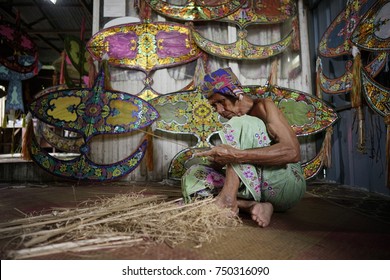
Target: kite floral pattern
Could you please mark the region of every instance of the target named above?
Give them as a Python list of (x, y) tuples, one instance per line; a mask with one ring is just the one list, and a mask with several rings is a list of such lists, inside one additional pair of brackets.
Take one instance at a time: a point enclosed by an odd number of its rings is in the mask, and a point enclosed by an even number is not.
[(88, 60), (90, 55), (86, 48), (85, 44), (82, 40), (77, 37), (70, 35), (66, 35), (65, 38), (64, 42), (66, 53), (68, 56), (72, 64), (79, 73), (80, 77), (84, 75), (88, 75), (89, 69), (89, 65)]
[[(352, 61), (347, 61), (346, 66), (346, 70), (344, 74), (339, 77), (335, 78), (330, 78), (324, 75), (321, 65), (318, 69), (319, 75), (319, 84), (321, 88), (325, 93), (332, 94), (338, 94), (345, 93), (351, 90), (353, 85)], [(381, 52), (368, 64), (364, 67), (367, 72), (372, 77), (376, 77), (384, 67), (386, 64), (388, 56), (386, 52)]]
[(304, 174), (305, 179), (308, 180), (317, 175), (321, 168), (323, 167), (322, 152), (320, 152), (311, 160), (302, 164), (302, 166)]
[(98, 60), (102, 60), (104, 56), (108, 56), (108, 62), (112, 65), (134, 69), (138, 69), (147, 73), (153, 70), (175, 65), (180, 65), (195, 60), (201, 55), (201, 51), (190, 38), (190, 30), (185, 25), (165, 22), (155, 22), (153, 23), (133, 23), (114, 26), (101, 30), (92, 37), (87, 44), (87, 48), (91, 55)]
[(217, 132), (223, 127), (219, 116), (199, 91), (195, 90), (165, 95), (151, 100), (149, 101), (159, 113), (160, 117), (156, 122), (156, 129), (169, 132), (178, 133), (192, 134), (197, 137), (199, 147), (207, 146), (211, 145), (208, 140), (212, 134)]
[(37, 118), (46, 123), (68, 130), (77, 132), (84, 136), (86, 143), (92, 136), (100, 134), (114, 134), (128, 132), (148, 126), (156, 120), (159, 116), (158, 112), (147, 102), (135, 96), (122, 92), (104, 90), (104, 76), (102, 71), (95, 84), (94, 88), (88, 89), (67, 89), (61, 90), (44, 95), (33, 101), (30, 106), (32, 112)]
[(217, 21), (226, 22), (232, 25), (236, 25), (237, 31), (237, 41), (230, 44), (223, 44), (215, 42), (207, 38), (197, 31), (196, 26), (192, 27), (192, 36), (197, 45), (206, 52), (215, 56), (223, 58), (245, 60), (254, 60), (265, 59), (279, 54), (286, 50), (292, 43), (294, 34), (293, 29), (279, 41), (264, 45), (250, 43), (247, 37), (249, 32), (246, 27), (255, 25), (258, 27), (267, 24), (276, 24), (281, 23), (295, 16), (296, 14), (296, 8), (295, 1), (289, 0), (273, 0), (255, 1), (249, 0), (235, 12), (220, 19)]
[(328, 78), (323, 72), (321, 67), (318, 68), (319, 80), (320, 89), (329, 94), (335, 94), (346, 93), (346, 92), (351, 90), (352, 89), (353, 81), (353, 76), (351, 68), (352, 66), (352, 61), (347, 61), (346, 66), (346, 70), (344, 74), (339, 77), (333, 78)]
[(161, 14), (168, 17), (181, 20), (192, 21), (206, 21), (215, 20), (226, 16), (238, 10), (247, 0), (232, 0), (218, 1), (203, 1), (189, 0), (186, 5), (176, 5), (168, 3), (168, 1), (158, 0), (146, 0), (152, 9)]
[(146, 151), (147, 142), (146, 140), (137, 148), (135, 152), (123, 160), (112, 164), (105, 165), (97, 164), (88, 159), (85, 153), (89, 151), (85, 146), (81, 147), (81, 150), (84, 154), (72, 160), (61, 160), (52, 156), (41, 148), (34, 136), (30, 149), (31, 155), (34, 161), (35, 162), (46, 171), (54, 175), (65, 178), (78, 180), (99, 181), (114, 180), (128, 174), (138, 166), (142, 159)]
[(239, 26), (244, 27), (250, 24), (274, 24), (283, 22), (291, 18), (296, 15), (297, 10), (295, 0), (261, 0), (263, 1), (248, 0), (240, 9), (233, 13), (221, 19), (221, 21), (232, 22), (239, 25)]
[(347, 8), (342, 11), (329, 26), (326, 31), (323, 35), (319, 43), (319, 54), (324, 57), (336, 57), (347, 54), (351, 54), (351, 49), (352, 45), (350, 40), (351, 40), (352, 33), (357, 25), (359, 24), (361, 18), (370, 8), (375, 1), (367, 0), (348, 0), (346, 6)]
[(80, 151), (80, 147), (84, 144), (84, 139), (81, 137), (64, 137), (57, 134), (47, 125), (42, 122), (39, 122), (38, 126), (38, 130), (43, 138), (53, 147), (58, 150), (61, 151), (72, 153), (77, 153)]
[(355, 29), (351, 37), (351, 41), (360, 48), (365, 49), (371, 51), (390, 51), (390, 37), (388, 31), (390, 27), (390, 17), (389, 19), (390, 1), (388, 0), (379, 0), (364, 16), (360, 21), (358, 25)]
[(224, 120), (218, 114), (211, 106), (207, 100), (198, 89), (190, 91), (187, 91), (160, 96), (149, 101), (152, 105), (159, 113), (160, 117), (156, 122), (156, 129), (172, 133), (181, 133), (194, 135), (198, 140), (197, 144), (193, 147), (184, 149), (177, 154), (172, 160), (169, 169), (168, 174), (171, 179), (180, 179), (186, 169), (185, 165), (189, 160), (193, 160), (193, 148), (211, 147), (209, 140), (212, 135), (222, 129)]
[(293, 35), (292, 31), (280, 41), (267, 45), (258, 45), (252, 44), (246, 40), (247, 33), (244, 29), (237, 33), (239, 34), (238, 39), (236, 42), (229, 44), (221, 44), (210, 40), (201, 35), (200, 33), (195, 30), (192, 31), (192, 36), (197, 45), (203, 50), (208, 53), (214, 55), (218, 57), (232, 59), (249, 60), (253, 60), (264, 59), (280, 54), (288, 48), (292, 41)]
[(385, 87), (374, 80), (364, 71), (362, 71), (362, 83), (363, 93), (370, 107), (376, 112), (383, 117), (385, 117), (389, 114), (390, 96), (390, 88)]
[[(61, 135), (56, 133), (56, 131), (52, 126), (48, 125), (41, 121), (37, 120), (36, 124), (38, 129), (37, 130), (40, 135), (53, 147), (57, 150), (72, 153), (77, 153), (80, 151), (80, 147), (84, 144), (84, 140), (82, 136), (76, 133), (68, 133), (67, 132), (65, 136), (61, 131)], [(60, 85), (49, 87), (44, 89), (35, 95), (35, 99), (43, 95), (60, 90), (67, 89), (69, 87), (65, 84), (60, 84)]]
[[(0, 80), (5, 80), (9, 81), (8, 86), (6, 102), (5, 107), (5, 113), (9, 113), (13, 110), (16, 111), (25, 112), (25, 109), (23, 99), (23, 94), (22, 81), (29, 79), (37, 75), (37, 72), (32, 71), (30, 72), (22, 72), (15, 71), (3, 65), (0, 65)], [(29, 64), (35, 59), (30, 56), (19, 56), (19, 61), (22, 65)], [(38, 65), (38, 69), (42, 68), (40, 62)]]
[(330, 104), (329, 105), (324, 101), (316, 97), (296, 90), (275, 86), (270, 87), (264, 86), (244, 86), (243, 91), (251, 95), (263, 98), (271, 98), (277, 106), (285, 115), (290, 124), (297, 136), (305, 136), (317, 133), (324, 130), (328, 127), (334, 124), (339, 117), (337, 113)]
[(84, 142), (79, 149), (79, 156), (71, 160), (61, 160), (52, 156), (38, 145), (34, 137), (30, 148), (32, 159), (45, 170), (55, 175), (71, 179), (97, 181), (112, 180), (128, 174), (138, 166), (146, 152), (147, 140), (143, 141), (131, 155), (120, 161), (110, 164), (96, 164), (88, 158), (90, 151), (89, 140), (94, 136), (100, 134), (116, 134), (133, 131), (148, 126), (158, 118), (159, 114), (150, 104), (135, 96), (125, 93), (105, 89), (104, 82), (104, 73), (102, 69), (92, 89), (67, 89), (51, 92), (41, 95), (30, 104), (30, 112), (42, 122), (71, 131), (76, 132), (83, 137)]

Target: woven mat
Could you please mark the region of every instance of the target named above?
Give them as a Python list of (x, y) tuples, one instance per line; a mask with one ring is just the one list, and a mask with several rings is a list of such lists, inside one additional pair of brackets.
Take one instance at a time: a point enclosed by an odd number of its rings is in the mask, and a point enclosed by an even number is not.
[[(390, 224), (344, 206), (338, 205), (313, 193), (310, 188), (299, 205), (284, 213), (275, 213), (270, 226), (264, 229), (256, 227), (249, 217), (242, 215), (243, 225), (236, 228), (226, 229), (220, 229), (220, 235), (211, 242), (203, 243), (200, 247), (189, 242), (172, 248), (166, 244), (145, 245), (141, 244), (135, 246), (116, 249), (76, 253), (66, 252), (35, 259), (189, 259), (252, 259), (263, 260), (316, 259), (390, 259)], [(152, 194), (166, 194), (174, 198), (180, 196), (180, 190), (175, 186), (160, 184), (130, 183), (114, 183), (110, 185), (97, 185), (70, 186), (58, 185), (6, 187), (0, 188), (0, 200), (1, 220), (4, 221), (20, 217), (20, 212), (32, 212), (53, 207), (71, 207), (86, 199), (121, 193), (136, 192), (143, 190)]]
[(368, 216), (386, 223), (390, 223), (390, 197), (349, 186), (332, 183), (322, 182), (314, 182), (309, 184), (307, 189), (308, 193), (335, 204)]

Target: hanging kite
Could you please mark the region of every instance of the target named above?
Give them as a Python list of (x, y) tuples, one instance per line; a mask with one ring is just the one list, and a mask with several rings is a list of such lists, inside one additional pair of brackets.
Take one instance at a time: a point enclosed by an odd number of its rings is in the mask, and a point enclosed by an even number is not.
[(370, 108), (384, 118), (384, 122), (387, 128), (386, 151), (386, 162), (387, 166), (386, 171), (387, 175), (386, 179), (386, 183), (387, 187), (390, 187), (390, 88), (385, 87), (374, 80), (362, 69), (362, 86), (364, 95)]
[(370, 107), (378, 114), (383, 117), (390, 113), (390, 89), (385, 87), (379, 83), (374, 80), (367, 72), (363, 70), (362, 73), (362, 86), (364, 95)]
[[(27, 33), (22, 30), (18, 24), (13, 24), (3, 20), (0, 20), (0, 64), (13, 71), (21, 73), (29, 73), (33, 72), (37, 73), (38, 69), (38, 50), (36, 45)], [(27, 57), (31, 58), (27, 64), (25, 58)]]
[[(360, 48), (372, 51), (376, 51), (383, 52), (387, 54), (390, 49), (390, 35), (389, 31), (390, 23), (390, 0), (379, 0), (363, 17), (354, 31), (352, 37), (351, 41)], [(363, 69), (362, 67), (361, 72), (363, 93), (369, 105), (375, 112), (384, 117), (390, 113), (389, 109), (390, 101), (389, 97), (390, 95), (390, 90), (374, 80), (375, 75), (371, 74), (368, 69)]]
[[(351, 41), (352, 34), (363, 16), (373, 5), (373, 1), (363, 0), (348, 0), (345, 9), (337, 15), (337, 16), (329, 26), (319, 42), (318, 51), (319, 55), (317, 63), (317, 96), (321, 98), (320, 88), (322, 87), (327, 94), (336, 94), (352, 92), (353, 108), (361, 107), (358, 98), (361, 92), (357, 92), (359, 87), (360, 82), (358, 77), (355, 78), (353, 72), (360, 72), (359, 66), (360, 62), (360, 54), (356, 50), (353, 54), (354, 47)], [(349, 56), (350, 62), (346, 62), (346, 70), (344, 74), (332, 80), (328, 73), (324, 73), (321, 58), (339, 58), (343, 56)], [(383, 54), (379, 54), (372, 65), (378, 65), (377, 69), (381, 69), (387, 59)], [(373, 71), (372, 74), (376, 74), (380, 71)]]
[(237, 11), (218, 20), (219, 21), (235, 25), (237, 28), (237, 39), (234, 43), (226, 44), (218, 43), (208, 39), (199, 32), (195, 25), (191, 32), (194, 40), (199, 47), (206, 52), (215, 56), (228, 59), (251, 60), (266, 59), (284, 52), (292, 44), (294, 33), (292, 28), (280, 41), (264, 45), (255, 44), (248, 41), (248, 27), (282, 23), (289, 19), (292, 19), (296, 14), (296, 6), (295, 1), (282, 1), (268, 0), (259, 2), (249, 1)]
[[(85, 85), (89, 85), (89, 79), (94, 79), (94, 65), (90, 62), (91, 58), (89, 53), (86, 49), (86, 44), (82, 40), (75, 36), (67, 35), (64, 40), (65, 56), (63, 63), (63, 69), (60, 69), (63, 71), (65, 83), (70, 87), (80, 87), (84, 84)], [(67, 65), (71, 65), (76, 72), (76, 76), (75, 74), (71, 77), (68, 70), (69, 66)]]
[(210, 40), (201, 35), (200, 33), (194, 30), (192, 34), (194, 40), (199, 47), (206, 52), (210, 54), (221, 58), (234, 59), (251, 60), (266, 59), (279, 54), (286, 50), (292, 42), (292, 30), (288, 35), (278, 42), (267, 45), (256, 45), (249, 42), (246, 38), (247, 32), (243, 31), (238, 31), (238, 39), (236, 42), (229, 44), (221, 44)]
[[(37, 134), (43, 138), (49, 145), (57, 150), (64, 152), (73, 153), (79, 153), (80, 147), (84, 144), (84, 140), (82, 136), (75, 132), (66, 131), (61, 128), (56, 128), (41, 121), (36, 120), (36, 130)], [(43, 90), (38, 93), (34, 96), (34, 99), (37, 99), (42, 96), (57, 91), (69, 89), (66, 84), (61, 84), (59, 85), (50, 87)], [(26, 153), (25, 158), (30, 160), (31, 158)], [(55, 130), (60, 130), (61, 132), (60, 134)]]
[(246, 89), (250, 93), (262, 98), (271, 98), (286, 117), (290, 125), (293, 129), (298, 137), (312, 135), (322, 131), (333, 125), (338, 118), (338, 115), (331, 106), (324, 101), (312, 95), (301, 92), (297, 90), (276, 86), (253, 86)]
[(68, 56), (72, 64), (78, 71), (81, 76), (83, 76), (88, 75), (89, 69), (89, 62), (88, 64), (89, 53), (86, 49), (86, 44), (77, 37), (69, 35), (65, 36), (64, 44), (66, 53)]
[(179, 5), (171, 4), (166, 1), (162, 0), (145, 0), (151, 8), (158, 13), (164, 16), (178, 20), (193, 21), (206, 21), (215, 20), (226, 16), (233, 13), (243, 5), (247, 0), (211, 0), (207, 1), (201, 0), (190, 0), (186, 1), (185, 5)]
[(371, 7), (375, 1), (365, 0), (348, 0), (346, 5), (346, 9), (339, 13), (337, 16), (329, 26), (323, 35), (319, 43), (318, 51), (320, 56), (329, 58), (338, 57), (342, 55), (351, 55), (352, 48), (351, 39), (352, 32), (353, 32), (363, 16)]
[(168, 172), (169, 177), (177, 179), (181, 177), (185, 170), (185, 162), (190, 159), (193, 155), (194, 148), (198, 148), (211, 147), (210, 137), (222, 129), (222, 123), (220, 117), (213, 109), (209, 103), (198, 90), (169, 94), (158, 97), (150, 101), (153, 106), (159, 113), (161, 117), (156, 122), (156, 129), (159, 130), (174, 133), (190, 134), (195, 136), (198, 140), (197, 144), (193, 147), (187, 148), (178, 153), (171, 162)]
[(100, 61), (106, 56), (109, 64), (115, 66), (141, 70), (147, 74), (154, 70), (182, 64), (197, 59), (202, 53), (190, 39), (189, 34), (189, 28), (183, 25), (179, 24), (164, 22), (155, 22), (153, 23), (132, 23), (114, 26), (101, 30), (92, 37), (87, 44), (87, 49), (95, 59)]
[(236, 22), (240, 27), (244, 27), (253, 24), (273, 24), (285, 22), (295, 16), (297, 12), (296, 1), (294, 0), (265, 0), (259, 1), (251, 0), (247, 0), (245, 4), (237, 11), (232, 14), (227, 15), (220, 20), (230, 22)]
[(390, 36), (389, 32), (390, 28), (390, 0), (379, 0), (364, 16), (359, 22), (357, 26), (354, 30), (351, 36), (351, 40), (358, 48), (367, 50), (372, 51), (390, 51)]
[[(351, 39), (354, 44), (360, 48), (370, 51), (389, 52), (390, 48), (390, 35), (389, 31), (390, 21), (390, 1), (386, 0), (379, 0), (364, 16), (359, 23), (353, 33)], [(361, 74), (363, 94), (370, 108), (384, 118), (385, 125), (387, 126), (386, 152), (387, 172), (386, 184), (390, 188), (390, 89), (377, 82), (365, 69), (361, 69)]]
[[(353, 32), (359, 24), (362, 17), (372, 6), (374, 1), (362, 0), (348, 0), (345, 9), (340, 13), (327, 29), (320, 41), (318, 49), (319, 56), (317, 62), (317, 96), (321, 97), (321, 88), (325, 88), (327, 94), (351, 93), (351, 106), (357, 110), (358, 122), (358, 136), (359, 134), (358, 147), (358, 151), (364, 151), (365, 147), (364, 116), (361, 99), (361, 85), (360, 72), (362, 67), (362, 61), (360, 51), (351, 41)], [(321, 57), (330, 59), (345, 56), (349, 56), (352, 64), (347, 63), (346, 72), (332, 81), (327, 74), (323, 73)], [(383, 54), (379, 54), (379, 64), (385, 63)]]
[(41, 149), (33, 137), (30, 153), (34, 161), (45, 170), (55, 175), (71, 179), (99, 181), (116, 179), (128, 174), (138, 166), (146, 152), (147, 140), (143, 141), (133, 154), (118, 162), (104, 165), (92, 162), (88, 156), (90, 150), (89, 143), (92, 137), (102, 134), (119, 134), (141, 129), (151, 125), (159, 116), (158, 112), (148, 103), (137, 97), (126, 93), (105, 89), (105, 75), (102, 69), (96, 80), (93, 88), (81, 89), (66, 89), (48, 93), (39, 97), (31, 103), (30, 108), (33, 115), (40, 120), (55, 127), (60, 127), (67, 130), (75, 132), (83, 136), (84, 144), (80, 147), (79, 156), (69, 161), (57, 159)]
[(148, 100), (159, 95), (150, 87), (153, 83), (152, 75), (153, 71), (178, 65), (182, 65), (195, 60), (203, 54), (190, 37), (190, 31), (188, 27), (181, 24), (165, 22), (144, 23), (130, 23), (113, 26), (101, 30), (92, 37), (87, 44), (87, 49), (95, 60), (101, 60), (106, 57), (109, 64), (116, 67), (139, 70), (146, 74), (144, 81), (145, 88), (137, 96), (147, 97)]
[[(344, 94), (351, 90), (353, 85), (353, 74), (352, 67), (353, 61), (349, 59), (346, 63), (346, 69), (344, 74), (339, 77), (335, 78), (330, 78), (326, 76), (323, 72), (321, 63), (320, 65), (319, 63), (317, 71), (319, 76), (318, 84), (323, 92), (330, 94)], [(386, 52), (381, 52), (370, 62), (364, 67), (365, 71), (372, 77), (376, 77), (382, 70), (385, 66), (388, 60), (388, 56)]]
[[(34, 71), (28, 72), (18, 72), (13, 70), (9, 68), (4, 65), (0, 65), (0, 80), (5, 80), (9, 81), (6, 101), (5, 112), (7, 114), (18, 111), (24, 113), (25, 113), (24, 103), (23, 101), (22, 80), (30, 79), (38, 73)], [(19, 57), (19, 61), (20, 65), (31, 65), (35, 58), (28, 56)], [(38, 69), (41, 67), (39, 63)]]
[[(0, 79), (9, 81), (6, 104), (5, 113), (9, 115), (9, 118), (15, 119), (17, 111), (24, 114), (25, 110), (23, 102), (22, 80), (29, 79), (36, 75), (39, 71), (41, 66), (38, 60), (38, 51), (36, 45), (27, 33), (23, 31), (20, 27), (19, 21), (15, 24), (0, 19)], [(8, 117), (4, 116), (4, 121), (5, 123)]]

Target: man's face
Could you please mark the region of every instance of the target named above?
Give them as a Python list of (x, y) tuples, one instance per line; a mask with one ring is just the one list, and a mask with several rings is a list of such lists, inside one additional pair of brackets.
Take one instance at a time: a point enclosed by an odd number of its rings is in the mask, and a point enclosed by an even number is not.
[(211, 106), (223, 117), (227, 119), (229, 119), (235, 116), (240, 116), (237, 106), (235, 106), (237, 100), (231, 97), (228, 97), (218, 93), (214, 93), (208, 100)]

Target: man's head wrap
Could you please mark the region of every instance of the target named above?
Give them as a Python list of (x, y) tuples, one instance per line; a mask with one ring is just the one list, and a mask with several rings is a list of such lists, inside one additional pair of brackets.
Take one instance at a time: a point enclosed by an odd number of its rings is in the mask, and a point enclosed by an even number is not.
[(203, 94), (206, 98), (210, 98), (213, 94), (218, 93), (220, 94), (237, 98), (243, 93), (240, 82), (236, 76), (232, 71), (230, 67), (226, 68), (219, 69), (209, 74), (204, 77), (204, 81), (202, 86), (202, 90)]

